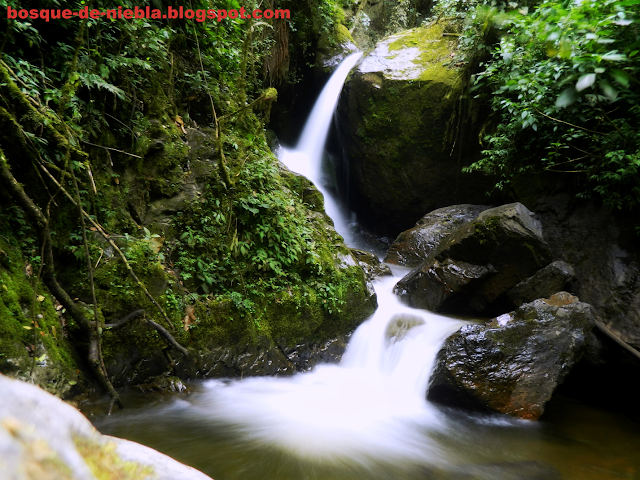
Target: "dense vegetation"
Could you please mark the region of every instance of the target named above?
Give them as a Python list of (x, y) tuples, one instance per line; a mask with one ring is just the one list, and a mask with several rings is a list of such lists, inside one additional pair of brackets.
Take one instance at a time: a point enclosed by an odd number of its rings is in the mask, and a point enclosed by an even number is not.
[[(468, 171), (478, 170), (495, 176), (497, 189), (509, 187), (512, 182), (532, 181), (535, 175), (554, 173), (566, 175), (565, 184), (581, 198), (594, 198), (615, 209), (635, 212), (640, 204), (640, 93), (638, 75), (640, 71), (640, 31), (637, 24), (640, 4), (637, 0), (571, 1), (566, 0), (499, 4), (465, 2), (466, 29), (460, 39), (464, 54), (474, 72), (471, 91), (476, 101), (489, 106), (492, 112), (482, 129), (483, 158), (469, 167)], [(443, 14), (461, 15), (458, 2), (443, 2), (438, 6)]]
[[(297, 78), (297, 65), (289, 65), (289, 58), (297, 58), (323, 34), (332, 31), (341, 9), (333, 0), (311, 0), (303, 4), (285, 1), (278, 5), (295, 13), (290, 20), (234, 20), (219, 22), (136, 19), (127, 20), (79, 19), (49, 21), (1, 18), (0, 26), (0, 212), (3, 289), (0, 305), (13, 312), (2, 317), (1, 363), (21, 344), (40, 361), (40, 336), (56, 346), (68, 338), (82, 356), (87, 355), (95, 375), (116, 399), (106, 369), (127, 340), (143, 353), (164, 348), (158, 333), (189, 355), (183, 344), (196, 349), (210, 347), (212, 343), (255, 342), (261, 335), (295, 344), (303, 339), (322, 339), (348, 327), (362, 312), (345, 312), (342, 306), (356, 295), (364, 296), (363, 271), (336, 262), (336, 252), (348, 253), (323, 214), (321, 201), (311, 206), (302, 194), (314, 188), (302, 179), (280, 169), (266, 142), (265, 127), (278, 92), (272, 87)], [(133, 8), (136, 3), (125, 0), (102, 2), (21, 1), (20, 8)], [(142, 308), (152, 329), (120, 331), (117, 320)], [(185, 2), (185, 8), (257, 9), (259, 3), (230, 1)], [(24, 277), (29, 287), (15, 294), (13, 280)], [(163, 10), (177, 3), (157, 0), (152, 5)], [(15, 1), (0, 0), (0, 10), (18, 6)]]

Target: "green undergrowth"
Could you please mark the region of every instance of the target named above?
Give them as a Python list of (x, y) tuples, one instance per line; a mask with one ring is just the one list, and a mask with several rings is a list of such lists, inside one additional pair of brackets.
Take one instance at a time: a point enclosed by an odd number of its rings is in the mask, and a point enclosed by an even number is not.
[[(319, 341), (347, 332), (373, 311), (365, 290), (364, 275), (322, 211), (322, 196), (310, 185), (281, 167), (267, 146), (264, 132), (276, 93), (270, 82), (288, 77), (288, 57), (277, 47), (288, 48), (289, 35), (301, 42), (294, 47), (303, 50), (315, 45), (319, 36), (335, 30), (341, 36), (339, 2), (324, 0), (304, 4), (309, 13), (290, 21), (291, 32), (276, 21), (177, 22), (135, 19), (119, 22), (96, 20), (42, 23), (21, 19), (0, 19), (2, 29), (0, 101), (0, 142), (12, 175), (49, 222), (57, 279), (90, 320), (94, 321), (93, 295), (85, 255), (84, 232), (94, 276), (97, 317), (101, 331), (103, 355), (108, 373), (115, 384), (125, 383), (148, 363), (162, 363), (168, 345), (147, 320), (163, 325), (181, 345), (197, 353), (217, 346), (256, 344), (264, 338), (282, 345)], [(7, 295), (19, 295), (3, 301), (2, 332), (0, 353), (8, 359), (29, 354), (28, 300), (33, 290), (15, 265), (1, 268)], [(63, 368), (74, 367), (71, 351), (87, 357), (87, 335), (43, 292), (40, 344)], [(1, 187), (8, 257), (14, 263), (37, 269), (40, 245), (30, 222), (11, 195)], [(83, 232), (77, 208), (58, 187), (57, 182), (80, 203), (84, 210), (120, 248), (159, 310), (136, 283), (117, 252), (89, 222)], [(146, 313), (119, 327), (106, 327), (140, 308)], [(233, 3), (196, 1), (192, 7), (239, 7)], [(281, 73), (272, 79), (263, 68), (264, 64)], [(69, 9), (80, 10), (84, 0), (70, 2)], [(63, 318), (68, 339), (60, 337)], [(119, 0), (115, 4), (130, 8), (129, 0)], [(92, 5), (104, 9), (104, 1)]]
[(74, 390), (74, 386), (85, 381), (84, 375), (80, 371), (83, 365), (68, 338), (68, 321), (56, 301), (42, 283), (37, 281), (40, 262), (39, 256), (32, 250), (33, 255), (24, 255), (21, 246), (25, 245), (10, 234), (11, 229), (19, 219), (14, 210), (1, 207), (0, 212), (0, 250), (0, 372), (27, 381), (32, 381), (51, 393), (62, 396), (69, 396)]

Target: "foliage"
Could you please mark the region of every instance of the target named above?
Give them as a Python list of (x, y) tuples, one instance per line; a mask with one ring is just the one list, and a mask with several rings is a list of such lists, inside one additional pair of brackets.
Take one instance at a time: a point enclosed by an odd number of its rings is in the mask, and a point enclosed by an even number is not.
[[(289, 189), (264, 139), (264, 123), (276, 89), (263, 90), (262, 65), (272, 46), (282, 39), (270, 37), (276, 21), (246, 21), (205, 22), (139, 19), (109, 21), (103, 17), (97, 20), (41, 21), (0, 18), (0, 146), (10, 171), (39, 210), (47, 217), (60, 282), (78, 302), (96, 303), (96, 323), (119, 319), (137, 308), (149, 306), (121, 260), (97, 233), (97, 228), (82, 229), (75, 204), (63, 196), (57, 184), (78, 195), (82, 208), (120, 244), (132, 269), (168, 312), (175, 327), (182, 324), (186, 306), (205, 305), (199, 319), (224, 302), (233, 304), (232, 316), (251, 319), (255, 328), (268, 329), (265, 311), (280, 313), (271, 303), (291, 303), (301, 310), (311, 305), (314, 322), (299, 322), (301, 326), (289, 339), (303, 331), (314, 335), (327, 314), (335, 314), (344, 304), (348, 294), (362, 287), (361, 271), (336, 268), (332, 249), (337, 240), (327, 231), (325, 220), (312, 219), (298, 196)], [(172, 198), (182, 191), (192, 168), (186, 128), (219, 126), (221, 148), (198, 160), (208, 168), (226, 155), (234, 182), (224, 182), (213, 168), (206, 179), (197, 178), (202, 197), (178, 213), (164, 232), (142, 218), (153, 200)], [(294, 19), (280, 28), (313, 46), (319, 34), (332, 28), (342, 13), (336, 0), (309, 0), (302, 6), (289, 1)], [(37, 231), (19, 207), (2, 207), (0, 218), (21, 240), (22, 254), (35, 270), (41, 263)], [(106, 362), (118, 356), (112, 345), (134, 345), (146, 353), (162, 344), (155, 331), (137, 334), (132, 326), (131, 338), (115, 329), (105, 330)], [(184, 4), (186, 8), (272, 8), (253, 0), (196, 0)], [(89, 8), (135, 7), (132, 0), (92, 1)], [(61, 8), (58, 0), (23, 0), (21, 8)], [(91, 283), (78, 273), (88, 274), (85, 242), (93, 269), (97, 302), (92, 302)], [(84, 0), (72, 0), (63, 6), (77, 11), (89, 4)], [(175, 336), (181, 343), (191, 339), (188, 325)], [(178, 7), (175, 2), (153, 0), (154, 8)], [(81, 350), (86, 350), (86, 340), (80, 333), (73, 340)], [(0, 188), (1, 201), (9, 205), (15, 202)], [(13, 0), (0, 0), (0, 9), (17, 5)], [(278, 325), (282, 327), (290, 318), (283, 317)], [(41, 172), (43, 164), (52, 178)]]
[[(483, 69), (475, 78), (474, 90), (478, 98), (490, 104), (495, 115), (486, 126), (484, 158), (469, 167), (467, 171), (477, 170), (496, 176), (496, 188), (502, 189), (515, 178), (540, 172), (558, 172), (577, 176), (583, 186), (577, 195), (590, 198), (594, 193), (606, 204), (617, 209), (637, 207), (640, 202), (640, 137), (638, 133), (640, 125), (640, 91), (638, 87), (640, 36), (637, 20), (639, 0), (574, 1), (545, 1), (531, 12), (526, 8), (508, 13), (490, 12), (504, 34)], [(475, 16), (476, 21), (487, 18), (487, 14)]]

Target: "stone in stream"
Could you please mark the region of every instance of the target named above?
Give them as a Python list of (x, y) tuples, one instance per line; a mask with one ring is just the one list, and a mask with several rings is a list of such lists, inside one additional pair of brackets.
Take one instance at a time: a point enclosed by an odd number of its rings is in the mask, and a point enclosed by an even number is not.
[(504, 294), (521, 281), (548, 264), (551, 260), (548, 246), (543, 237), (540, 223), (528, 209), (519, 203), (512, 203), (483, 211), (472, 221), (465, 223), (448, 235), (443, 237), (428, 260), (408, 274), (395, 285), (394, 291), (407, 305), (441, 312), (486, 315), (496, 311), (503, 313)]
[(461, 205), (454, 205), (437, 209), (423, 216), (414, 227), (399, 234), (389, 249), (384, 261), (390, 263), (414, 268), (426, 261), (436, 252), (443, 239), (449, 235), (462, 225), (476, 219), (481, 212), (490, 208), (490, 206), (463, 204)]
[(561, 384), (567, 375), (582, 356), (588, 336), (595, 324), (591, 306), (566, 292), (560, 292), (547, 299), (539, 299), (523, 305), (514, 312), (502, 315), (483, 325), (467, 325), (448, 338), (438, 354), (435, 368), (430, 381), (428, 398), (437, 402), (491, 410), (522, 418), (535, 420), (539, 418), (557, 386)]
[(391, 276), (392, 272), (389, 266), (382, 263), (377, 256), (369, 252), (351, 247), (351, 253), (363, 270), (367, 279), (371, 281), (381, 276)]
[(86, 480), (107, 479), (130, 480), (212, 480), (208, 476), (193, 468), (182, 464), (155, 450), (127, 440), (101, 435), (79, 411), (36, 386), (0, 375), (0, 390), (2, 397), (0, 404), (0, 478), (16, 480)]

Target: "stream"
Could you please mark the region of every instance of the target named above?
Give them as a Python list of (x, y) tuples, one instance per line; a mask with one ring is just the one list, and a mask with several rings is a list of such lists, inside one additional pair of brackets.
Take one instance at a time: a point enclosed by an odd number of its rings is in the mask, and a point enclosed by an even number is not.
[[(541, 479), (587, 480), (640, 478), (640, 435), (637, 423), (626, 417), (561, 398), (551, 401), (541, 422), (518, 421), (502, 415), (481, 415), (435, 406), (425, 399), (429, 376), (439, 348), (446, 337), (468, 322), (406, 307), (392, 293), (393, 286), (409, 269), (393, 267), (394, 277), (382, 277), (374, 283), (378, 297), (379, 309), (354, 332), (340, 365), (320, 365), (312, 371), (288, 377), (257, 377), (240, 380), (209, 380), (189, 383), (190, 395), (175, 396), (151, 396), (128, 391), (121, 395), (129, 408), (110, 416), (96, 415), (89, 418), (102, 433), (126, 438), (152, 447), (219, 480), (296, 480)], [(324, 145), (343, 82), (362, 54), (356, 53), (346, 58), (332, 76), (317, 101), (296, 148), (280, 148), (279, 157), (291, 170), (308, 176), (324, 194), (327, 211), (347, 243), (354, 245), (345, 213), (331, 194), (330, 176), (322, 165)]]

